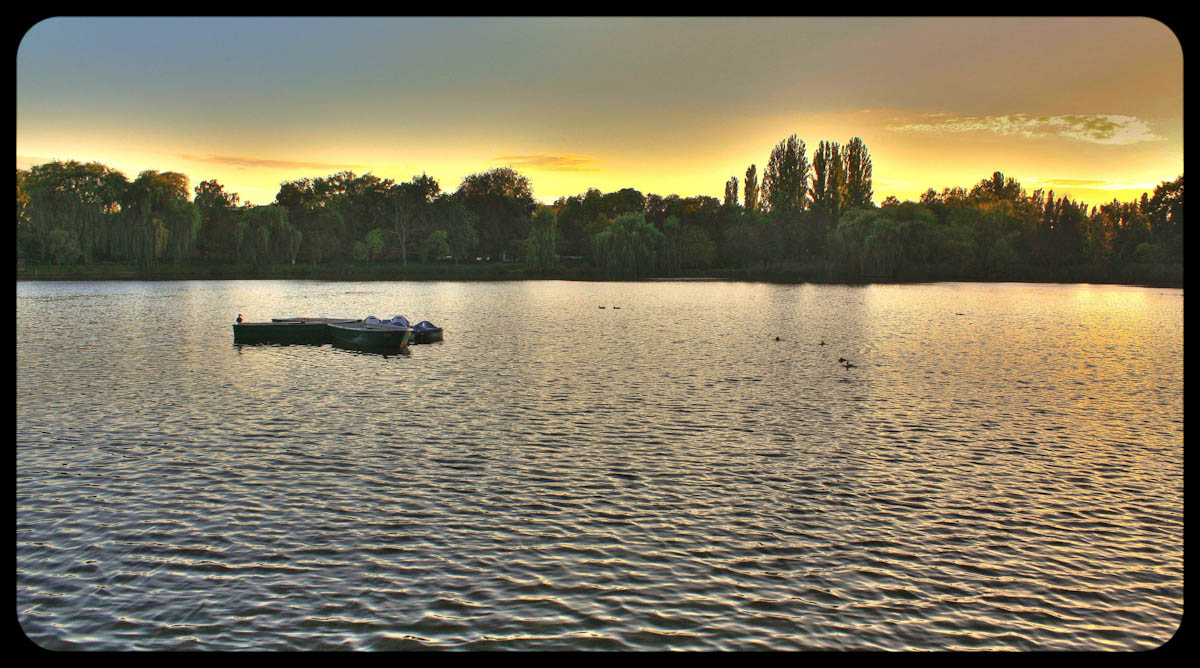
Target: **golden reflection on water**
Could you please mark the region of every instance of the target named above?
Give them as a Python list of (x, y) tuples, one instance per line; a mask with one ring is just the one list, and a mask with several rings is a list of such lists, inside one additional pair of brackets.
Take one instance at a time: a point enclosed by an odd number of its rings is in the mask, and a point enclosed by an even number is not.
[[(173, 648), (182, 641), (172, 625), (197, 624), (186, 637), (207, 648), (365, 646), (454, 647), (579, 648), (585, 631), (607, 648), (747, 649), (877, 648), (1136, 649), (1159, 645), (1176, 630), (1182, 607), (1182, 292), (1081, 286), (959, 284), (832, 286), (705, 282), (424, 284), (297, 282), (18, 286), (18, 602), (23, 630), (50, 646)], [(386, 358), (319, 346), (234, 346), (231, 323), (238, 312), (252, 319), (300, 315), (359, 317), (400, 313), (447, 327), (447, 341)], [(97, 321), (82, 332), (39, 326), (66, 309)]]

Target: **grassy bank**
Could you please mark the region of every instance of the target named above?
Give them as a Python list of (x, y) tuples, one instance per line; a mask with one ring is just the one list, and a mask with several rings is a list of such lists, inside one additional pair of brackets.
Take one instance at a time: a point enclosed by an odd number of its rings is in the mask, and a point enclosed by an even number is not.
[[(142, 267), (114, 264), (70, 265), (28, 265), (18, 268), (16, 280), (316, 280), (339, 281), (393, 281), (416, 280), (481, 281), (546, 279), (563, 280), (607, 280), (603, 272), (585, 265), (576, 265), (538, 273), (528, 272), (521, 263), (410, 263), (406, 266), (399, 263), (348, 264), (306, 264), (257, 267), (242, 265), (200, 266), (195, 265)], [(906, 267), (893, 276), (849, 276), (830, 271), (824, 263), (783, 263), (744, 268), (723, 268), (684, 271), (674, 278), (704, 278), (720, 280), (786, 283), (888, 283), (954, 281), (1050, 282), (1061, 283), (1108, 283), (1183, 288), (1183, 264), (1131, 264), (1115, 268), (1098, 265), (1083, 265), (1053, 269), (1048, 267), (1028, 266), (1014, 267), (1009, 271), (986, 276), (969, 275), (934, 266)]]

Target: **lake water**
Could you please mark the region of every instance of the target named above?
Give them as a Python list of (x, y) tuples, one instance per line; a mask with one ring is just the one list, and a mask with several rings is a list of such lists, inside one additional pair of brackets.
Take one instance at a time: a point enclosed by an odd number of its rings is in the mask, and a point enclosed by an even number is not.
[[(890, 649), (1136, 650), (1158, 647), (1175, 634), (1183, 612), (1183, 290), (1116, 286), (946, 283), (919, 285), (830, 286), (721, 282), (196, 282), (17, 282), (17, 611), (22, 630), (39, 646), (57, 649), (628, 649), (741, 650)], [(446, 328), (445, 341), (391, 357), (324, 346), (234, 345), (231, 326), (239, 312), (251, 321), (294, 315), (428, 319)]]

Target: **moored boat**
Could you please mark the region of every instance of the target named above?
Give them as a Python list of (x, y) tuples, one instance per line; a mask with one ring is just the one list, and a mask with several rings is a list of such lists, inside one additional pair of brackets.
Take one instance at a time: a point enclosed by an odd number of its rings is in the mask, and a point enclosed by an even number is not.
[(350, 347), (370, 349), (397, 349), (407, 347), (411, 341), (412, 327), (390, 321), (381, 321), (371, 316), (360, 322), (327, 323), (326, 326), (334, 344)]
[(443, 340), (443, 328), (434, 325), (428, 321), (422, 321), (412, 326), (413, 332), (412, 339), (414, 344), (421, 344), (437, 342)]
[(437, 342), (443, 340), (443, 329), (434, 325), (428, 321), (422, 321), (412, 326), (404, 315), (396, 315), (391, 318), (390, 323), (397, 324), (412, 328), (411, 344), (421, 344)]

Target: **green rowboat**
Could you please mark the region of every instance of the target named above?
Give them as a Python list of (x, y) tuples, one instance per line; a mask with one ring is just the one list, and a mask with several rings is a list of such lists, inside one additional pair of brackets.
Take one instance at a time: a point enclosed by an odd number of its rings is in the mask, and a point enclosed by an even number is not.
[(361, 322), (350, 322), (346, 323), (330, 323), (326, 325), (334, 344), (352, 348), (373, 349), (397, 349), (406, 348), (411, 341), (412, 328), (397, 325)]

